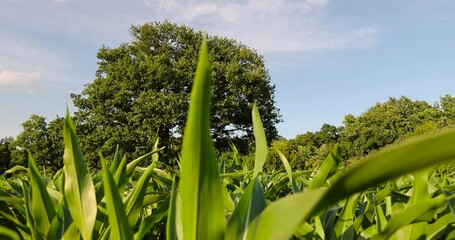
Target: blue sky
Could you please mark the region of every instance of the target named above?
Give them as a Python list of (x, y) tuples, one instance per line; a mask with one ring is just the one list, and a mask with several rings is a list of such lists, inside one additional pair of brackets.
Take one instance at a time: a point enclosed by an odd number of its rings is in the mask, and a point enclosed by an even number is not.
[(216, 35), (237, 39), (255, 49), (264, 56), (276, 91), (275, 99), (285, 122), (278, 124), (279, 134), (291, 139), (298, 134), (317, 130), (326, 122), (340, 127), (346, 114), (359, 115), (377, 102), (384, 102), (390, 97), (405, 96), (434, 103), (444, 94), (455, 95), (455, 1), (431, 0), (340, 1), (320, 0), (238, 0), (234, 1), (172, 0), (114, 1), (36, 0), (0, 0), (0, 113), (0, 137), (15, 136), (22, 130), (21, 125), (32, 114), (44, 115), (50, 121), (57, 115), (63, 116), (67, 105), (71, 105), (70, 93), (81, 93), (84, 84), (93, 81), (97, 65), (96, 52), (103, 44), (110, 47), (116, 47), (121, 43), (130, 41), (129, 26), (165, 19)]

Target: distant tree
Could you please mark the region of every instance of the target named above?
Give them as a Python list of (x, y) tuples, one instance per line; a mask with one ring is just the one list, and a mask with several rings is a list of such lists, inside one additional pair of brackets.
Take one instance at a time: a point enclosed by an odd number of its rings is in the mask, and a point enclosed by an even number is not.
[(38, 165), (54, 170), (56, 170), (62, 167), (63, 153), (63, 142), (62, 131), (63, 125), (62, 118), (57, 118), (47, 125), (45, 117), (34, 114), (22, 124), (23, 130), (14, 141), (12, 141), (9, 147), (11, 152), (11, 166), (20, 165), (27, 166), (28, 162), (28, 150), (30, 152), (37, 162)]
[(346, 115), (344, 123), (345, 126), (340, 135), (340, 142), (346, 158), (354, 158), (363, 157), (373, 150), (379, 149), (385, 146), (405, 137), (416, 130), (420, 126), (430, 121), (442, 126), (444, 122), (441, 111), (437, 107), (429, 105), (426, 101), (413, 101), (405, 96), (398, 99), (390, 98), (386, 103), (379, 103), (358, 117), (351, 115)]
[(51, 121), (47, 125), (47, 132), (46, 130), (47, 138), (47, 145), (49, 149), (48, 154), (49, 152), (48, 160), (51, 164), (50, 168), (54, 170), (62, 169), (63, 165), (64, 144), (63, 139), (63, 127), (64, 117), (57, 117)]
[(4, 173), (7, 169), (9, 169), (11, 158), (11, 152), (9, 148), (9, 146), (13, 140), (13, 138), (11, 137), (6, 137), (1, 139), (0, 140), (0, 174)]
[(315, 134), (314, 135), (318, 142), (317, 147), (318, 147), (324, 144), (333, 144), (337, 142), (340, 136), (340, 129), (335, 126), (325, 123), (321, 128), (319, 131), (315, 132)]
[[(97, 55), (99, 61), (95, 80), (86, 86), (81, 94), (71, 94), (77, 109), (76, 119), (82, 147), (90, 161), (97, 161), (99, 149), (107, 156), (112, 156), (117, 145), (126, 154), (136, 157), (149, 151), (156, 137), (159, 136), (162, 144), (168, 148), (168, 152), (176, 154), (186, 118), (189, 101), (189, 96), (196, 66), (200, 44), (205, 34), (184, 26), (180, 26), (167, 22), (156, 22), (131, 27), (132, 42), (122, 44), (116, 48), (101, 47)], [(275, 86), (270, 83), (270, 77), (264, 63), (264, 58), (254, 50), (234, 40), (212, 36), (206, 36), (213, 71), (212, 76), (214, 84), (211, 115), (212, 131), (216, 147), (229, 149), (228, 141), (234, 142), (241, 151), (248, 146), (246, 139), (252, 138), (251, 105), (255, 101), (259, 106), (265, 130), (269, 141), (277, 137), (276, 123), (281, 121), (274, 99)]]
[(447, 118), (448, 122), (448, 124), (453, 125), (455, 124), (455, 97), (453, 97), (450, 95), (446, 95), (440, 98), (440, 103), (443, 113), (443, 115)]

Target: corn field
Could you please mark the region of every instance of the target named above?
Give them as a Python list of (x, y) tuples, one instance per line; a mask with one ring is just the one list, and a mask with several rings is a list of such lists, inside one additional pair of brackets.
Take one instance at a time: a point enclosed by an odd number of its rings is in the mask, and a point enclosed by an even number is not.
[[(203, 42), (191, 96), (190, 107), (184, 134), (179, 172), (171, 172), (161, 169), (159, 139), (151, 152), (137, 159), (127, 159), (118, 152), (112, 160), (105, 160), (101, 154), (102, 172), (90, 173), (80, 150), (76, 133), (71, 119), (68, 113), (64, 123), (64, 167), (56, 175), (42, 176), (36, 165), (33, 153), (29, 153), (29, 167), (14, 167), (0, 177), (0, 239), (358, 239), (455, 239), (454, 178), (450, 173), (435, 170), (438, 165), (455, 159), (455, 130), (449, 130), (385, 149), (342, 171), (338, 168), (342, 160), (341, 151), (337, 145), (315, 171), (292, 171), (286, 156), (273, 149), (268, 149), (265, 134), (257, 107), (253, 105), (252, 111), (255, 145), (254, 167), (250, 169), (247, 164), (241, 162), (234, 145), (232, 159), (217, 164), (213, 142), (210, 135), (210, 103), (212, 88), (207, 48)], [(276, 151), (282, 161), (285, 171), (262, 172), (269, 151)], [(141, 168), (140, 163), (151, 159), (151, 165)]]

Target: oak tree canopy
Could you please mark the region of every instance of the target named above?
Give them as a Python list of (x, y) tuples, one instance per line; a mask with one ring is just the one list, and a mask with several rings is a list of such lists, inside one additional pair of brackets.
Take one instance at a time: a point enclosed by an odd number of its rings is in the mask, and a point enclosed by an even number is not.
[(279, 110), (275, 107), (274, 94), (275, 86), (271, 83), (269, 74), (264, 64), (264, 58), (254, 50), (235, 40), (222, 37), (210, 36), (186, 26), (180, 26), (166, 21), (149, 23), (138, 26), (132, 26), (130, 30), (132, 41), (113, 48), (102, 46), (97, 55), (99, 62), (94, 81), (86, 85), (82, 93), (71, 95), (77, 108), (76, 117), (83, 152), (90, 153), (89, 160), (99, 159), (96, 152), (100, 150), (107, 155), (112, 155), (118, 145), (122, 151), (136, 157), (149, 151), (156, 137), (160, 136), (161, 146), (166, 146), (169, 152), (178, 153), (179, 140), (183, 130), (189, 104), (189, 95), (194, 76), (201, 41), (205, 37), (208, 45), (212, 70), (213, 86), (211, 130), (217, 149), (228, 147), (229, 140), (239, 146), (247, 146), (246, 139), (252, 139), (251, 105), (254, 101), (259, 106), (265, 130), (269, 140), (277, 137), (276, 124), (281, 121)]

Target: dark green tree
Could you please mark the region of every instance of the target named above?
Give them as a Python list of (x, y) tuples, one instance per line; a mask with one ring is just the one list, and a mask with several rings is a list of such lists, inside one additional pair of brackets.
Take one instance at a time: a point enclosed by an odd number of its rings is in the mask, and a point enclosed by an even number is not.
[(454, 125), (455, 123), (455, 97), (453, 97), (450, 95), (445, 95), (440, 98), (440, 102), (441, 108), (443, 112), (443, 115), (447, 118), (449, 126), (450, 125)]
[(33, 114), (29, 119), (22, 123), (23, 130), (10, 145), (11, 159), (10, 167), (18, 165), (28, 166), (28, 150), (36, 160), (38, 165), (53, 170), (57, 170), (62, 167), (63, 159), (63, 138), (62, 134), (63, 124), (63, 118), (58, 117), (49, 124), (46, 123), (45, 117)]
[(156, 137), (160, 137), (162, 145), (167, 147), (167, 153), (176, 156), (189, 104), (189, 96), (196, 66), (197, 56), (202, 38), (206, 38), (210, 53), (214, 86), (212, 104), (212, 132), (217, 148), (228, 148), (228, 141), (234, 142), (241, 150), (242, 146), (248, 146), (246, 140), (252, 137), (251, 104), (255, 101), (260, 107), (260, 111), (269, 142), (277, 136), (276, 124), (281, 120), (274, 101), (274, 86), (270, 82), (270, 77), (264, 63), (264, 58), (254, 50), (232, 39), (210, 36), (186, 26), (180, 26), (167, 22), (156, 22), (132, 27), (130, 31), (133, 38), (132, 42), (122, 44), (116, 48), (102, 47), (97, 54), (99, 61), (95, 80), (86, 86), (81, 94), (72, 94), (74, 105), (79, 109), (76, 113), (77, 129), (83, 149), (89, 161), (97, 162), (99, 150), (110, 157), (118, 144), (123, 153), (135, 157), (149, 151)]
[(11, 152), (9, 148), (9, 146), (13, 140), (13, 138), (11, 137), (7, 137), (0, 139), (0, 176), (5, 171), (9, 169), (11, 158)]
[(324, 144), (333, 144), (337, 142), (340, 136), (340, 133), (341, 129), (329, 124), (325, 123), (323, 125), (319, 131), (315, 132), (314, 136), (317, 140), (317, 147), (319, 147)]
[(352, 158), (360, 158), (375, 150), (379, 149), (398, 140), (404, 139), (411, 133), (412, 133), (421, 126), (429, 122), (433, 122), (439, 126), (443, 126), (446, 122), (442, 117), (442, 113), (436, 106), (432, 106), (424, 101), (414, 101), (406, 97), (402, 97), (398, 99), (392, 97), (386, 102), (377, 104), (364, 113), (357, 117), (350, 115), (345, 116), (344, 125), (346, 126), (340, 135), (340, 143), (345, 155), (345, 159)]

